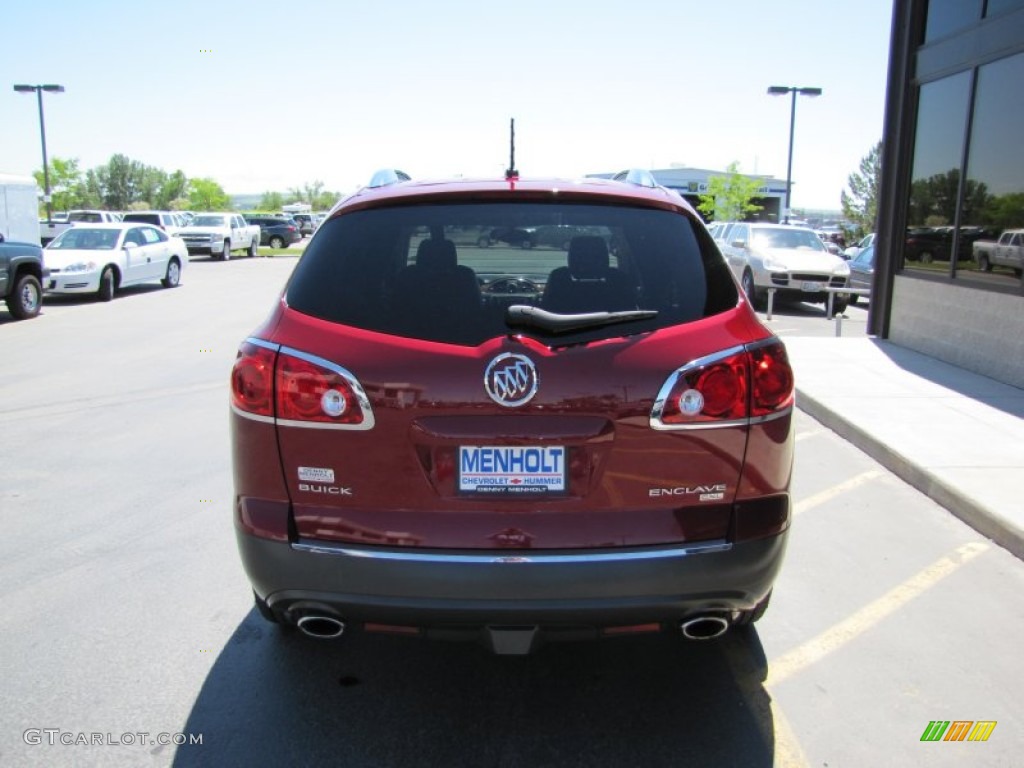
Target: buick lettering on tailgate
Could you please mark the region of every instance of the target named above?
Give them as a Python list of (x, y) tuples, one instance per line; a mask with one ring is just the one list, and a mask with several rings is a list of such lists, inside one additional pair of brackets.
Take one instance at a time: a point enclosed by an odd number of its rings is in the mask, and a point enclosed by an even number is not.
[(459, 451), (459, 491), (484, 494), (532, 494), (563, 493), (566, 489), (565, 447), (559, 446), (537, 447), (515, 446), (460, 446)]

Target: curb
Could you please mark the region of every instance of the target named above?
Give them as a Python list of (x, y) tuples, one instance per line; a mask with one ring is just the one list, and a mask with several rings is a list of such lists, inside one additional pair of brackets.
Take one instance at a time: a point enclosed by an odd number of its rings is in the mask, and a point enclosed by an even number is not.
[(1005, 549), (1019, 559), (1024, 560), (1024, 531), (987, 507), (979, 503), (931, 472), (915, 464), (904, 456), (852, 422), (842, 417), (797, 387), (797, 407), (826, 427), (864, 452), (877, 462), (940, 505), (979, 533)]

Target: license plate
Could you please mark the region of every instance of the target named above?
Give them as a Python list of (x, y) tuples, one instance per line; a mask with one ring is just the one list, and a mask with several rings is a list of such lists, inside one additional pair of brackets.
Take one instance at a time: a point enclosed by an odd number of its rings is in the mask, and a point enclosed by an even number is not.
[(459, 491), (463, 493), (503, 495), (539, 495), (566, 492), (566, 449), (562, 446), (459, 446)]
[(803, 292), (818, 292), (823, 290), (824, 284), (821, 282), (803, 282), (801, 287)]

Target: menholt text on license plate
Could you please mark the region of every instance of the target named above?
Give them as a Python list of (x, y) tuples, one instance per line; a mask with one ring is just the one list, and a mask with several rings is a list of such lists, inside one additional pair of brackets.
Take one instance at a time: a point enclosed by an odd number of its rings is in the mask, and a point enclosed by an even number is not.
[(566, 489), (566, 450), (564, 446), (459, 446), (459, 491), (466, 493), (506, 495), (564, 493)]

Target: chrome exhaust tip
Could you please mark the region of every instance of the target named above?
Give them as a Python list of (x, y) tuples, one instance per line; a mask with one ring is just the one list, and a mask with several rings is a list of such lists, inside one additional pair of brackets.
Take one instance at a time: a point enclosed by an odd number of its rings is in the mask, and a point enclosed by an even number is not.
[(705, 615), (696, 617), (680, 622), (680, 628), (685, 639), (692, 640), (709, 640), (719, 637), (727, 631), (730, 625), (724, 617), (713, 615)]
[(346, 629), (345, 623), (334, 617), (322, 615), (304, 615), (297, 622), (298, 627), (305, 635), (319, 639), (334, 639), (340, 637)]

